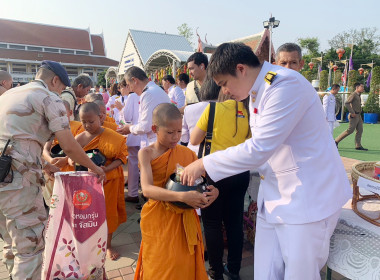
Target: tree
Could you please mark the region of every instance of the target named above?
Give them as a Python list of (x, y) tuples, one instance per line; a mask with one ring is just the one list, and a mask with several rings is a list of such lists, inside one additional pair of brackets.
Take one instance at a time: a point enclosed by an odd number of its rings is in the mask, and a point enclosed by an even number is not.
[(327, 40), (332, 49), (345, 48), (350, 46), (350, 44), (354, 43), (354, 45), (361, 46), (366, 53), (373, 54), (379, 52), (380, 37), (377, 33), (377, 27), (366, 27), (368, 28), (363, 28), (359, 30), (357, 29), (351, 29), (348, 31), (341, 32), (333, 37), (331, 40)]
[(334, 74), (333, 75), (333, 82), (334, 84), (338, 84), (341, 85), (341, 83), (342, 71), (340, 70), (336, 70)]
[(302, 71), (301, 73), (310, 83), (313, 79), (313, 75), (311, 71), (305, 70), (307, 71)]
[(299, 38), (298, 41), (300, 47), (307, 50), (307, 54), (310, 55), (319, 55), (319, 48), (320, 44), (317, 37), (308, 37), (306, 38)]
[(192, 30), (187, 24), (188, 23), (183, 23), (183, 24), (177, 27), (178, 33), (180, 35), (184, 36), (188, 41), (191, 46), (193, 46), (192, 39), (194, 34)]
[(352, 92), (356, 89), (353, 88), (354, 84), (358, 82), (359, 80), (359, 76), (357, 71), (355, 70), (351, 70), (350, 72), (349, 70), (348, 77), (348, 87), (350, 92)]
[(328, 71), (326, 70), (324, 70), (320, 72), (320, 85), (319, 90), (323, 92), (326, 91), (326, 90), (328, 86)]
[(98, 81), (97, 84), (102, 85), (106, 86), (104, 85), (106, 85), (105, 75), (107, 71), (106, 68), (103, 72), (99, 73), (98, 73), (97, 77)]

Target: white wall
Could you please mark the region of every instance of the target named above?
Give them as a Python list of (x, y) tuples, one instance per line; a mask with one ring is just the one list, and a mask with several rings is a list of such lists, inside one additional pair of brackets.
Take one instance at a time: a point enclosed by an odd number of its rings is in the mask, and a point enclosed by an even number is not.
[(119, 70), (118, 75), (123, 75), (128, 68), (132, 66), (137, 66), (141, 68), (143, 68), (140, 58), (134, 45), (131, 38), (130, 34), (128, 34), (127, 41), (119, 66)]

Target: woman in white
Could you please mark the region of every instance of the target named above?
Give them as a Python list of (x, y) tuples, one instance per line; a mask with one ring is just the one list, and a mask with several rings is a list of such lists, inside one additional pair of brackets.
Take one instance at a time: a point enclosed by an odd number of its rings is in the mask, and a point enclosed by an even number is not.
[(171, 102), (177, 106), (177, 108), (182, 108), (185, 104), (185, 96), (181, 88), (175, 84), (175, 80), (171, 75), (167, 75), (163, 77), (162, 82), (163, 87), (166, 92), (167, 92)]
[[(139, 176), (138, 159), (138, 152), (140, 148), (140, 142), (141, 140), (139, 135), (129, 134), (127, 138), (128, 154), (128, 195), (126, 199), (127, 202), (137, 203), (139, 202), (138, 191)], [(131, 93), (124, 79), (120, 84), (120, 89), (121, 93), (124, 98), (125, 102), (124, 106), (121, 111), (120, 117), (125, 123), (132, 124), (137, 124), (139, 116), (139, 105), (140, 97), (135, 93)]]

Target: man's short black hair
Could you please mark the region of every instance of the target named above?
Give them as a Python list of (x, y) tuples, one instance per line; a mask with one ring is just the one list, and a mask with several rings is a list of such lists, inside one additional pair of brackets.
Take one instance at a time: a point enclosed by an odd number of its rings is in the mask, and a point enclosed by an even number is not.
[(357, 82), (354, 84), (354, 88), (356, 91), (356, 88), (362, 85), (365, 85), (363, 83)]
[(187, 63), (192, 62), (198, 66), (200, 66), (203, 62), (205, 69), (208, 67), (208, 58), (204, 53), (200, 52), (197, 52), (193, 54), (188, 58)]
[(208, 72), (211, 77), (222, 74), (229, 74), (236, 77), (236, 70), (237, 64), (244, 64), (253, 67), (257, 67), (261, 65), (259, 60), (250, 47), (242, 43), (224, 43), (217, 47), (215, 52), (212, 56), (209, 63)]
[(333, 90), (337, 88), (341, 89), (340, 88), (340, 85), (336, 84), (334, 84), (331, 86), (331, 90)]
[(173, 76), (169, 75), (165, 75), (162, 79), (166, 81), (168, 81), (172, 84), (175, 84), (175, 78), (174, 80)]
[(185, 73), (181, 73), (178, 77), (178, 80), (181, 81), (182, 81), (186, 84), (188, 84), (190, 80), (189, 77), (190, 76)]

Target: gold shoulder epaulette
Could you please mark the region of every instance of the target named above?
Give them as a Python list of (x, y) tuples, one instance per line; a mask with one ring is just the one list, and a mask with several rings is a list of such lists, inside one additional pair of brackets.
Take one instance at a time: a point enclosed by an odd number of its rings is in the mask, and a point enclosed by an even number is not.
[(265, 75), (265, 76), (264, 80), (270, 85), (271, 85), (277, 74), (277, 73), (270, 71)]

